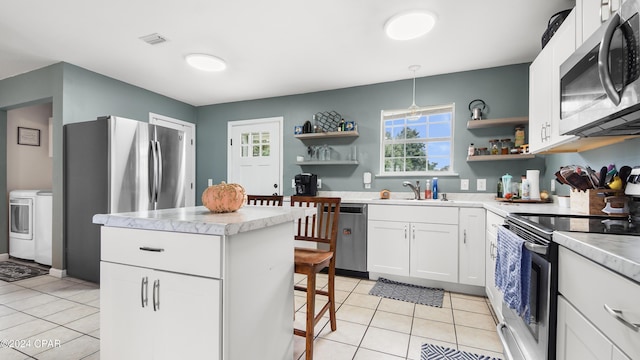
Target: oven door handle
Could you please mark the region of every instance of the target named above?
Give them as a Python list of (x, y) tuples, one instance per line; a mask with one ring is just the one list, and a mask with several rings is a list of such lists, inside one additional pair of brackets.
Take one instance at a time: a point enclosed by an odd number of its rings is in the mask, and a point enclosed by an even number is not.
[(509, 330), (507, 325), (502, 322), (497, 325), (496, 329), (503, 347), (505, 360), (513, 360), (514, 358), (511, 352), (506, 338), (503, 332), (505, 330), (503, 329)]
[(546, 245), (540, 245), (525, 241), (524, 246), (530, 251), (539, 254), (543, 255), (547, 255), (548, 251), (548, 246)]

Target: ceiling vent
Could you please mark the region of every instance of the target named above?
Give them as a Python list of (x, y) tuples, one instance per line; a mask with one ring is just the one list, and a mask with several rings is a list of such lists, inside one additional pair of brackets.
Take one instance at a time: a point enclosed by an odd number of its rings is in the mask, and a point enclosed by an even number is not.
[(155, 45), (163, 43), (167, 41), (167, 39), (159, 34), (158, 33), (154, 33), (144, 36), (140, 37), (140, 39), (147, 43), (151, 45)]

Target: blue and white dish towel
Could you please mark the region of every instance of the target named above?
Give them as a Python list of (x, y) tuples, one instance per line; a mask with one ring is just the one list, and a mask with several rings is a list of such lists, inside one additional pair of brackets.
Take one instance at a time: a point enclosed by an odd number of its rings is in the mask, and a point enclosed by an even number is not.
[(495, 285), (502, 291), (504, 301), (510, 308), (515, 310), (518, 314), (525, 319), (526, 323), (530, 323), (530, 312), (529, 299), (530, 285), (531, 263), (531, 253), (524, 246), (525, 240), (502, 226), (499, 226), (497, 236), (497, 256), (495, 274)]

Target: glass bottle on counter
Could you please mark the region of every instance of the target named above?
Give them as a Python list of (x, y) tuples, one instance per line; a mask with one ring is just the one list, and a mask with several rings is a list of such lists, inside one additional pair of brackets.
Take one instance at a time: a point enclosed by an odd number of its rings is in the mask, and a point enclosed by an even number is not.
[(436, 177), (433, 178), (432, 187), (432, 199), (438, 199), (438, 178)]
[(497, 188), (497, 195), (496, 193), (497, 198), (502, 198), (503, 196), (503, 186), (502, 179), (500, 178), (498, 179)]
[(425, 199), (430, 199), (432, 198), (432, 194), (431, 181), (430, 179), (426, 179), (425, 191), (424, 196)]

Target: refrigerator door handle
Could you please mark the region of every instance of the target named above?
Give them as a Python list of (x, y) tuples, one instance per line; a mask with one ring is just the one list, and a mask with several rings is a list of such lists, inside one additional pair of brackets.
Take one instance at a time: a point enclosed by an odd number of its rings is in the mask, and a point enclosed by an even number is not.
[(154, 141), (150, 139), (149, 144), (149, 155), (150, 159), (149, 170), (149, 175), (148, 180), (149, 184), (148, 188), (149, 192), (149, 200), (152, 204), (154, 202), (155, 190), (155, 186), (156, 160), (156, 156), (154, 146)]
[(157, 151), (157, 176), (156, 198), (156, 202), (158, 202), (159, 194), (162, 190), (163, 167), (162, 151), (161, 144), (159, 141), (156, 141)]

